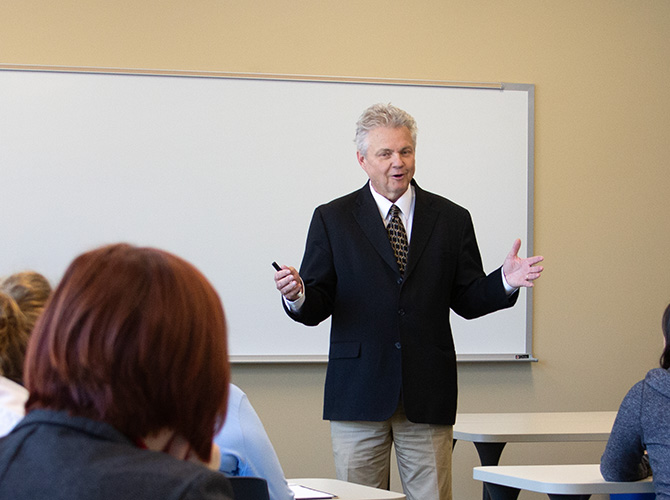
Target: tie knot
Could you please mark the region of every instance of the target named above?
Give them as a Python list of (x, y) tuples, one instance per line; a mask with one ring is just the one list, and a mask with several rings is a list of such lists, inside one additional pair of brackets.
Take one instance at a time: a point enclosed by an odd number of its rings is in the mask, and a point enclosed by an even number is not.
[(401, 212), (398, 206), (394, 204), (393, 204), (390, 209), (389, 213), (391, 217), (399, 217)]

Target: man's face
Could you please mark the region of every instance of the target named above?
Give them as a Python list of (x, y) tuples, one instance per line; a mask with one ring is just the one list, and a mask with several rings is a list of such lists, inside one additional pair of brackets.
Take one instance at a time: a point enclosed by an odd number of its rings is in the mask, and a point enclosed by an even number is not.
[(393, 203), (407, 190), (415, 171), (415, 150), (410, 131), (407, 127), (394, 128), (378, 127), (371, 130), (368, 134), (368, 148), (365, 157), (358, 151), (357, 156), (359, 163), (367, 174), (375, 190)]

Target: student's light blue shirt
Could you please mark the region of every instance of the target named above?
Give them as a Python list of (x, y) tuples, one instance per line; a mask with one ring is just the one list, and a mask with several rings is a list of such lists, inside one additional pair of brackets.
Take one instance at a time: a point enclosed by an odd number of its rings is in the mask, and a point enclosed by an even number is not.
[(245, 393), (237, 386), (230, 384), (227, 415), (223, 428), (214, 438), (214, 442), (220, 447), (221, 459), (220, 471), (229, 476), (261, 477), (267, 480), (270, 500), (293, 500), (294, 496), (288, 485), (277, 456), (260, 419), (250, 403)]

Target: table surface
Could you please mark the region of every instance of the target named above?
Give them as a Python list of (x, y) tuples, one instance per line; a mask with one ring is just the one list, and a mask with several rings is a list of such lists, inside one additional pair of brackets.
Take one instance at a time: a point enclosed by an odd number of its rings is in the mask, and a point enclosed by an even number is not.
[(473, 479), (499, 484), (523, 490), (549, 494), (581, 495), (586, 494), (635, 493), (653, 493), (653, 484), (650, 477), (640, 481), (630, 482), (609, 482), (604, 480), (600, 472), (599, 464), (559, 465), (499, 466), (477, 467), (473, 468)]
[(458, 413), (454, 427), (454, 439), (475, 442), (501, 443), (512, 442), (586, 441), (606, 441), (610, 434), (617, 411), (590, 411), (588, 412), (546, 412), (510, 413)]
[(297, 484), (336, 495), (338, 500), (403, 500), (407, 497), (402, 493), (374, 488), (335, 479), (325, 478), (299, 478), (297, 479), (287, 479), (288, 483), (293, 484)]

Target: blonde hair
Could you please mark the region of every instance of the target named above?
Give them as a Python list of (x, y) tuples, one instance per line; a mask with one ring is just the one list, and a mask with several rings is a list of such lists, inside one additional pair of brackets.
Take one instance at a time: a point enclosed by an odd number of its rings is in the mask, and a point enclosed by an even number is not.
[(0, 348), (0, 372), (6, 377), (20, 384), (23, 384), (23, 366), (29, 337), (37, 320), (41, 314), (52, 291), (49, 281), (42, 275), (33, 271), (26, 271), (11, 275), (0, 282), (0, 291), (2, 295), (0, 337), (0, 343), (5, 345), (4, 349)]
[(47, 300), (51, 294), (52, 290), (50, 283), (44, 276), (39, 273), (32, 271), (26, 271), (11, 275), (3, 280), (0, 284), (0, 290), (5, 292), (14, 299), (25, 316), (26, 320), (26, 328), (30, 334), (39, 316), (44, 309)]
[(22, 373), (22, 367), (28, 338), (28, 334), (25, 324), (25, 317), (15, 300), (7, 294), (0, 291), (0, 374), (18, 383), (21, 383)]

